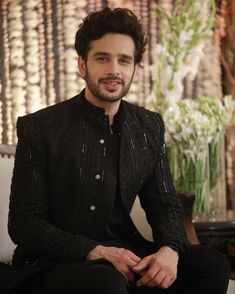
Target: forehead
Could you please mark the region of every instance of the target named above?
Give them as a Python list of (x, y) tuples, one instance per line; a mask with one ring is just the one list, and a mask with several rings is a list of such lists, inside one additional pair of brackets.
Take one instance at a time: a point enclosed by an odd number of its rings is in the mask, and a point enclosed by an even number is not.
[(112, 33), (108, 33), (110, 34), (106, 34), (99, 39), (90, 42), (89, 50), (88, 55), (93, 55), (97, 53), (98, 52), (104, 52), (111, 55), (127, 55), (133, 57), (134, 57), (135, 51), (135, 45), (133, 40), (130, 36), (122, 34)]

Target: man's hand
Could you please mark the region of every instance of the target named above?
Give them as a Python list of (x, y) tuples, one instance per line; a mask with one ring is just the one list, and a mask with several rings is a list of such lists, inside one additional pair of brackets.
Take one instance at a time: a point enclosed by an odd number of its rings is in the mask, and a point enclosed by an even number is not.
[(135, 273), (141, 276), (137, 283), (137, 286), (143, 286), (143, 285), (151, 287), (155, 287), (166, 288), (170, 287), (175, 280), (177, 276), (177, 267), (179, 256), (177, 252), (167, 246), (162, 246), (159, 251), (151, 255), (144, 258), (135, 266), (132, 269)]
[(134, 277), (134, 275), (132, 271), (132, 268), (137, 265), (137, 263), (141, 261), (141, 259), (129, 250), (123, 248), (111, 247), (106, 247), (101, 245), (97, 245), (87, 256), (87, 260), (94, 260), (98, 259), (103, 258), (107, 260), (113, 264), (117, 270), (119, 270), (125, 277), (128, 281), (133, 281)]

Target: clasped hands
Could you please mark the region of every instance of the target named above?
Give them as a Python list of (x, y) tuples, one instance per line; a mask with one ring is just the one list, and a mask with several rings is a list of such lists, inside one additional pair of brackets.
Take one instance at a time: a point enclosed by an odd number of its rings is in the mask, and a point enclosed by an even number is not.
[(179, 257), (177, 252), (167, 246), (163, 246), (155, 253), (151, 255), (147, 256), (142, 259), (129, 250), (122, 248), (113, 247), (109, 247), (98, 245), (88, 254), (87, 259), (90, 260), (95, 260), (100, 258), (104, 258), (113, 264), (115, 268), (121, 272), (129, 282), (134, 282), (134, 274), (141, 276), (137, 282), (137, 286), (143, 286), (164, 288), (165, 289), (170, 287), (175, 280), (177, 276), (177, 266)]

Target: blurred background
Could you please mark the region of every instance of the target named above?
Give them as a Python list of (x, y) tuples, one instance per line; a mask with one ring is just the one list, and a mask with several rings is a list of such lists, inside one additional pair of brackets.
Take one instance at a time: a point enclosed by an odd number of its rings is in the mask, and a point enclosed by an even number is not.
[[(170, 146), (172, 142), (179, 146), (182, 142), (175, 142), (171, 130), (167, 129), (168, 123), (167, 110), (171, 110), (181, 100), (189, 100), (194, 101), (203, 97), (211, 97), (223, 105), (224, 96), (230, 95), (230, 99), (235, 100), (235, 1), (231, 0), (193, 1), (161, 0), (157, 1), (149, 0), (109, 0), (0, 0), (0, 144), (16, 145), (17, 141), (15, 130), (17, 117), (33, 112), (76, 95), (84, 86), (84, 82), (79, 75), (77, 65), (77, 57), (74, 48), (74, 37), (79, 25), (84, 17), (91, 11), (96, 11), (108, 6), (112, 8), (119, 7), (126, 7), (134, 11), (142, 23), (148, 39), (148, 45), (143, 60), (142, 65), (137, 72), (130, 92), (125, 99), (162, 113), (165, 120)], [(235, 210), (235, 134), (234, 113), (230, 112), (230, 120), (222, 123), (220, 135), (220, 146), (217, 153), (217, 171), (214, 180), (216, 184), (216, 189), (210, 189), (209, 208), (205, 206), (199, 212), (214, 213)], [(170, 77), (174, 84), (162, 85)], [(171, 164), (172, 172), (176, 180), (174, 165), (172, 160)], [(181, 133), (186, 134), (187, 126), (183, 125)], [(178, 61), (178, 70), (176, 70), (174, 60)], [(163, 68), (167, 68), (169, 72), (163, 72)], [(171, 48), (178, 48), (177, 53)], [(185, 53), (184, 57), (180, 56), (181, 52)], [(169, 102), (166, 107), (164, 100)]]

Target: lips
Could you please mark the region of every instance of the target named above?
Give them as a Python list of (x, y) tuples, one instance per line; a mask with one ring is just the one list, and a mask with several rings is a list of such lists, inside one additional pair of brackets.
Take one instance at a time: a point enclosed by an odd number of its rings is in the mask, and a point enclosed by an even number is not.
[(107, 90), (111, 91), (115, 91), (119, 89), (120, 85), (122, 85), (122, 81), (120, 80), (112, 80), (114, 79), (110, 80), (106, 79), (104, 80), (99, 81), (104, 85), (104, 86)]

